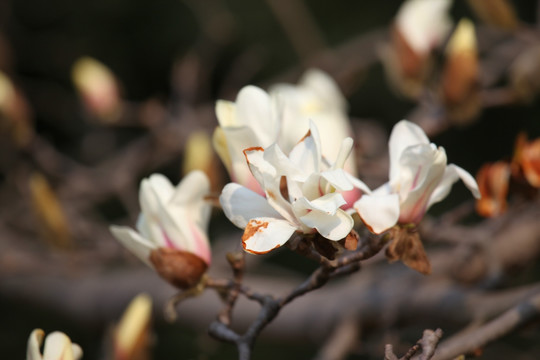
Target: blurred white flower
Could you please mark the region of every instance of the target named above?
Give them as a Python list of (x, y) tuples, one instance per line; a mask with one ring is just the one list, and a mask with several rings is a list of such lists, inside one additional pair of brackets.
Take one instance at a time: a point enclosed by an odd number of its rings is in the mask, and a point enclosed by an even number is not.
[[(214, 136), (214, 146), (228, 170), (232, 180), (262, 194), (262, 190), (249, 171), (242, 151), (247, 148), (256, 146), (264, 148), (276, 142), (284, 152), (288, 153), (309, 129), (312, 120), (320, 130), (322, 155), (329, 159), (335, 159), (338, 153), (343, 139), (351, 136), (352, 131), (347, 114), (347, 104), (337, 85), (330, 76), (319, 70), (312, 69), (307, 71), (297, 85), (287, 84), (277, 84), (271, 87), (269, 93), (254, 86), (246, 86), (239, 93), (235, 103), (219, 100), (216, 106), (216, 112), (220, 126)], [(351, 153), (344, 166), (349, 173), (356, 175), (354, 154)], [(353, 203), (361, 194), (356, 188), (351, 194), (345, 194), (349, 203)]]
[(199, 273), (199, 279), (211, 261), (211, 253), (206, 231), (210, 215), (211, 206), (205, 199), (209, 191), (209, 180), (202, 171), (193, 171), (182, 180), (177, 187), (173, 187), (169, 180), (161, 174), (154, 174), (141, 182), (139, 197), (142, 212), (137, 223), (137, 231), (125, 226), (111, 226), (110, 230), (117, 239), (144, 262), (155, 269), (163, 277), (175, 285), (182, 287), (191, 286), (196, 279), (190, 279)]
[(61, 332), (54, 332), (49, 334), (45, 339), (43, 353), (41, 353), (40, 348), (43, 342), (45, 335), (44, 331), (40, 329), (34, 329), (32, 332), (28, 340), (27, 349), (27, 360), (76, 360), (82, 358), (83, 353), (81, 348), (76, 344), (72, 343), (69, 337), (65, 334)]
[(418, 126), (406, 120), (402, 120), (394, 126), (389, 141), (390, 170), (389, 182), (381, 186), (370, 194), (364, 194), (354, 205), (361, 218), (371, 231), (378, 234), (392, 227), (397, 223), (406, 224), (412, 223), (418, 224), (430, 206), (444, 199), (450, 191), (452, 185), (460, 178), (476, 198), (480, 197), (477, 183), (468, 172), (453, 164), (447, 165), (447, 158), (444, 148), (438, 147), (431, 143), (422, 129)]
[(452, 3), (452, 0), (407, 0), (400, 8), (396, 17), (396, 28), (414, 52), (420, 55), (425, 56), (434, 48), (438, 46), (444, 41), (452, 26), (452, 21), (449, 15), (449, 9)]
[(355, 186), (370, 191), (363, 183), (343, 170), (343, 166), (352, 148), (352, 138), (347, 138), (343, 141), (335, 163), (330, 166), (322, 157), (319, 135), (315, 124), (311, 123), (310, 131), (291, 151), (288, 158), (275, 143), (267, 148), (255, 147), (243, 150), (251, 172), (265, 193), (266, 198), (238, 184), (232, 183), (225, 186), (220, 197), (221, 204), (226, 215), (233, 224), (245, 229), (242, 241), (245, 250), (255, 254), (263, 254), (283, 245), (296, 232), (306, 234), (318, 233), (327, 239), (336, 241), (345, 238), (350, 232), (353, 226), (353, 219), (341, 208), (346, 202), (340, 192), (350, 190)]

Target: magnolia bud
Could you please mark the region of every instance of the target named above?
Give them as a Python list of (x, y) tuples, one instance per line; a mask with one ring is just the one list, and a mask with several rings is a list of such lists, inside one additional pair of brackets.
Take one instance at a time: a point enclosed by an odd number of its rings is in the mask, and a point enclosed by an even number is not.
[(148, 359), (145, 355), (147, 352), (149, 337), (148, 332), (151, 318), (152, 308), (152, 300), (147, 294), (140, 294), (132, 300), (124, 312), (115, 332), (114, 339), (114, 360), (131, 360)]
[(442, 95), (451, 120), (460, 123), (468, 122), (477, 115), (480, 109), (480, 102), (478, 84), (479, 76), (477, 46), (474, 25), (469, 19), (462, 19), (459, 23), (448, 44), (446, 51), (447, 58), (442, 77)]
[(117, 81), (110, 69), (95, 59), (88, 57), (83, 57), (76, 61), (72, 69), (72, 79), (80, 94), (88, 111), (102, 120), (111, 122), (116, 120), (119, 116), (121, 108), (119, 90)]
[(171, 248), (160, 247), (152, 251), (150, 255), (150, 260), (153, 266), (159, 275), (173, 285), (181, 289), (188, 289), (193, 287), (198, 284), (206, 271), (208, 266), (206, 262), (196, 255), (192, 253)]

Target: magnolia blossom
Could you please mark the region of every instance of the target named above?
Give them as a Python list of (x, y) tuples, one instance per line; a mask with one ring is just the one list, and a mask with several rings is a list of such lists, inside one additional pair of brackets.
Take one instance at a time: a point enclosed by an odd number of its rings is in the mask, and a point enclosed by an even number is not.
[(476, 198), (480, 197), (477, 183), (469, 173), (454, 164), (447, 165), (447, 158), (444, 148), (438, 147), (430, 142), (423, 130), (418, 126), (406, 120), (402, 120), (393, 127), (389, 142), (390, 169), (389, 182), (369, 194), (365, 194), (354, 205), (365, 224), (375, 233), (380, 233), (392, 227), (397, 223), (406, 224), (410, 223), (418, 224), (430, 206), (444, 199), (448, 194), (453, 184), (460, 178)]
[(251, 172), (265, 193), (266, 198), (238, 184), (232, 183), (225, 186), (220, 197), (220, 201), (226, 216), (237, 226), (245, 229), (242, 239), (244, 250), (256, 254), (263, 254), (283, 245), (296, 232), (306, 234), (320, 233), (325, 238), (335, 241), (345, 238), (350, 232), (353, 226), (353, 218), (340, 208), (346, 203), (340, 191), (351, 190), (355, 185), (369, 192), (365, 185), (344, 171), (343, 166), (352, 148), (352, 139), (348, 138), (343, 141), (334, 165), (327, 164), (322, 157), (320, 140), (316, 126), (312, 122), (309, 133), (291, 150), (288, 158), (276, 143), (264, 149), (259, 147), (245, 149), (244, 153)]
[[(214, 146), (228, 170), (232, 180), (262, 194), (263, 192), (258, 183), (253, 177), (246, 164), (242, 151), (247, 148), (257, 146), (265, 148), (276, 142), (284, 152), (288, 153), (296, 143), (309, 129), (309, 122), (313, 121), (318, 127), (321, 135), (322, 155), (332, 160), (337, 156), (342, 140), (351, 135), (352, 132), (346, 112), (347, 104), (338, 87), (331, 77), (319, 70), (308, 70), (297, 85), (279, 84), (272, 87), (268, 93), (254, 86), (246, 86), (239, 93), (235, 103), (221, 100), (216, 103), (216, 112), (220, 127), (216, 131), (214, 137)], [(355, 175), (355, 161), (352, 153), (345, 165), (345, 170)], [(354, 191), (355, 201), (359, 196), (359, 191)]]
[(435, 47), (442, 43), (450, 30), (452, 26), (452, 21), (449, 15), (449, 9), (452, 3), (452, 0), (407, 0), (399, 9), (396, 19), (396, 27), (404, 39), (414, 52), (420, 55), (426, 55)]
[(61, 332), (54, 332), (49, 334), (45, 339), (43, 353), (41, 353), (40, 348), (43, 342), (45, 335), (44, 331), (40, 329), (34, 329), (32, 332), (28, 340), (27, 349), (27, 360), (76, 360), (82, 358), (83, 353), (81, 348), (76, 344), (72, 343), (69, 337), (65, 334)]
[[(206, 231), (210, 215), (211, 205), (205, 199), (209, 191), (209, 180), (202, 171), (193, 171), (186, 176), (177, 187), (173, 187), (169, 180), (161, 174), (154, 174), (142, 181), (140, 186), (139, 197), (142, 212), (136, 226), (138, 231), (122, 226), (111, 226), (110, 230), (117, 239), (144, 262), (152, 267), (173, 284), (177, 285), (185, 280), (189, 285), (193, 285), (193, 279), (179, 279), (183, 274), (169, 274), (162, 271), (171, 271), (171, 266), (180, 267), (183, 260), (188, 263), (182, 268), (178, 268), (173, 270), (190, 272), (200, 269), (201, 275), (212, 260)], [(182, 258), (169, 259), (179, 254)], [(168, 265), (168, 260), (176, 262)], [(197, 269), (192, 269), (195, 264)], [(190, 273), (184, 274), (189, 277)]]

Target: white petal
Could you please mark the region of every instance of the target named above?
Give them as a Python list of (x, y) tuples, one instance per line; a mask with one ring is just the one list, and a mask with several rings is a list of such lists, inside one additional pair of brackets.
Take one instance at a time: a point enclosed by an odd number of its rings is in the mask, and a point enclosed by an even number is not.
[(240, 228), (245, 228), (250, 220), (257, 217), (265, 217), (282, 218), (268, 203), (265, 198), (250, 190), (235, 183), (228, 183), (223, 189), (219, 199), (224, 212), (228, 219), (235, 225)]
[(425, 54), (432, 48), (439, 45), (444, 39), (450, 30), (452, 25), (452, 21), (449, 15), (449, 9), (451, 5), (451, 0), (409, 0), (404, 2), (399, 11), (397, 17), (397, 27), (414, 51), (420, 54)]
[(252, 129), (246, 126), (241, 127), (236, 127), (222, 128), (227, 141), (227, 145), (230, 157), (231, 165), (231, 175), (232, 180), (246, 186), (248, 186), (255, 191), (253, 176), (246, 162), (244, 151), (245, 149), (255, 147), (264, 146), (263, 141), (256, 136)]
[(156, 194), (157, 199), (163, 203), (165, 203), (169, 201), (173, 195), (175, 188), (171, 183), (168, 178), (163, 175), (158, 173), (154, 173), (148, 178), (144, 181), (146, 185), (147, 189), (140, 191), (146, 192), (150, 190)]
[(305, 211), (303, 210), (315, 210), (323, 212), (332, 215), (336, 213), (337, 209), (346, 203), (342, 195), (338, 193), (330, 193), (311, 201), (310, 201), (305, 198), (301, 198), (296, 201), (293, 205), (296, 214), (300, 214), (304, 215)]
[(344, 110), (346, 109), (346, 101), (335, 81), (326, 73), (318, 69), (308, 69), (299, 82), (300, 85), (305, 87), (312, 91), (323, 101), (328, 104), (328, 107)]
[(255, 254), (264, 254), (281, 246), (286, 243), (297, 229), (297, 228), (287, 221), (279, 219), (264, 217), (261, 217), (250, 220), (242, 237), (243, 246), (245, 251)]
[(215, 109), (217, 118), (220, 126), (223, 127), (238, 127), (244, 125), (239, 123), (237, 119), (236, 112), (236, 104), (232, 102), (223, 100), (217, 100)]
[(406, 120), (402, 120), (394, 126), (389, 139), (390, 176), (389, 177), (391, 182), (399, 175), (398, 165), (402, 154), (406, 148), (420, 144), (429, 144), (429, 140), (423, 130), (417, 125)]
[(443, 200), (449, 193), (453, 184), (460, 178), (473, 194), (476, 198), (480, 198), (480, 193), (477, 184), (475, 180), (468, 172), (461, 168), (453, 164), (451, 164), (446, 167), (445, 172), (441, 181), (438, 186), (434, 191), (429, 200), (428, 208), (432, 205)]
[(281, 195), (281, 177), (284, 176), (290, 177), (289, 171), (296, 171), (292, 165), (276, 144), (273, 144), (265, 150), (258, 148), (245, 151), (246, 157), (251, 170), (256, 179), (260, 182), (265, 193), (268, 204), (272, 207), (284, 218), (294, 223), (296, 220), (292, 212), (290, 202)]
[(332, 215), (326, 213), (321, 211), (314, 210), (308, 213), (299, 219), (309, 227), (314, 228), (324, 237), (330, 240), (339, 241), (348, 235), (353, 227), (354, 222), (351, 216), (341, 209), (337, 209), (337, 211)]
[(130, 228), (122, 226), (118, 226), (112, 225), (109, 229), (114, 236), (129, 250), (135, 255), (149, 266), (152, 267), (152, 266), (149, 260), (150, 252), (157, 247), (157, 246), (146, 239), (140, 236), (140, 234)]
[(274, 111), (271, 98), (265, 91), (252, 85), (242, 88), (237, 97), (236, 102), (236, 115), (239, 123), (247, 126), (253, 130), (262, 143), (258, 145), (265, 147), (274, 142), (279, 132), (279, 123)]
[(343, 140), (339, 149), (339, 151), (335, 161), (332, 167), (334, 169), (340, 168), (343, 169), (346, 161), (352, 152), (353, 144), (354, 143), (352, 138), (348, 137), (344, 139)]
[(404, 152), (400, 162), (400, 179), (404, 179), (400, 184), (400, 215), (399, 222), (406, 223), (419, 223), (428, 208), (428, 203), (433, 192), (437, 187), (443, 178), (447, 161), (446, 154), (443, 148), (436, 149), (426, 145), (419, 145), (410, 147)]
[(208, 178), (204, 172), (196, 170), (191, 172), (184, 177), (175, 190), (174, 194), (170, 201), (166, 204), (172, 217), (176, 219), (175, 209), (183, 209), (183, 211), (189, 213), (190, 216), (201, 229), (206, 229), (208, 224), (209, 219), (211, 212), (211, 204), (204, 199), (210, 193), (210, 183)]
[(40, 329), (36, 329), (32, 331), (29, 337), (27, 345), (27, 360), (42, 360), (42, 356), (40, 351), (40, 347), (43, 341), (44, 337), (44, 331)]
[(341, 169), (335, 169), (337, 170), (326, 171), (321, 173), (321, 176), (326, 180), (335, 188), (340, 191), (347, 191), (353, 189), (353, 185), (349, 179), (345, 171)]
[(396, 224), (398, 220), (400, 212), (399, 201), (399, 196), (396, 194), (390, 194), (386, 195), (364, 195), (356, 202), (354, 206), (366, 226), (375, 234), (379, 234), (387, 230)]
[(53, 332), (48, 335), (45, 340), (43, 354), (43, 360), (74, 360), (71, 341), (67, 335), (61, 332)]
[(348, 179), (353, 185), (354, 187), (359, 189), (368, 194), (372, 192), (371, 191), (369, 187), (362, 181), (348, 173), (346, 173), (346, 175)]
[(312, 173), (320, 171), (321, 153), (320, 138), (316, 126), (310, 121), (310, 129), (306, 135), (294, 146), (289, 155), (290, 160), (304, 173), (306, 178)]

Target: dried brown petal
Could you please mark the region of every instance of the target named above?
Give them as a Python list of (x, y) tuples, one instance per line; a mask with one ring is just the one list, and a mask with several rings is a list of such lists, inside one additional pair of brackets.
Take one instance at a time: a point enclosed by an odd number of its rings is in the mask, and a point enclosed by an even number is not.
[(159, 248), (152, 251), (150, 255), (150, 260), (158, 274), (163, 278), (173, 285), (181, 289), (187, 289), (193, 287), (198, 284), (202, 276), (206, 272), (208, 265), (200, 258), (192, 253), (170, 248)]
[(481, 198), (477, 200), (476, 205), (477, 212), (481, 215), (487, 217), (493, 217), (501, 214), (505, 212), (507, 207), (507, 198), (510, 176), (510, 165), (506, 162), (500, 161), (494, 163), (486, 164), (479, 170), (476, 178), (479, 188), (481, 194)]
[(353, 251), (357, 249), (359, 240), (359, 236), (357, 232), (353, 229), (345, 238), (339, 241), (340, 245), (342, 245), (346, 250)]
[(390, 262), (400, 260), (409, 267), (425, 275), (431, 274), (431, 267), (418, 233), (416, 227), (407, 225), (399, 227), (394, 227), (391, 231), (393, 240), (390, 243), (386, 251), (386, 255)]

